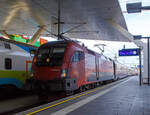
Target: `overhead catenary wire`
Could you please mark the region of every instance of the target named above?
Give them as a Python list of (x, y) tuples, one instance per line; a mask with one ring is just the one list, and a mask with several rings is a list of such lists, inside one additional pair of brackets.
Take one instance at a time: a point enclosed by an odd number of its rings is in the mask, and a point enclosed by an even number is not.
[[(113, 53), (117, 51), (112, 50), (112, 47), (111, 50), (107, 48), (109, 48), (106, 44), (106, 47), (105, 48), (113, 54), (114, 54), (115, 57), (116, 53)], [(96, 44), (97, 42), (100, 43), (100, 41), (96, 41), (95, 39)]]
[[(115, 58), (117, 58), (116, 62), (117, 60), (119, 64), (120, 63), (131, 67), (132, 66), (133, 66), (138, 63), (134, 62), (135, 63), (131, 62), (132, 63), (127, 62), (129, 63), (122, 61), (121, 62), (121, 57), (118, 56), (118, 50), (116, 51), (111, 47), (108, 45), (104, 48), (106, 49), (104, 50), (108, 52), (104, 52), (104, 56), (105, 55), (110, 58), (115, 60)], [(97, 41), (95, 39), (96, 44), (100, 43), (104, 43), (103, 42)], [(124, 57), (125, 59), (128, 57)], [(120, 60), (120, 61), (119, 61), (119, 60)]]

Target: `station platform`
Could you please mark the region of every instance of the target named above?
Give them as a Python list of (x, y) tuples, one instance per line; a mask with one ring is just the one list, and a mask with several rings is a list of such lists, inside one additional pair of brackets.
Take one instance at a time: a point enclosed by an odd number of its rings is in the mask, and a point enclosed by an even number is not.
[(150, 86), (145, 85), (139, 86), (138, 78), (137, 76), (133, 76), (122, 80), (114, 82), (110, 84), (96, 88), (96, 89), (89, 90), (85, 92), (78, 94), (62, 99), (56, 101), (48, 104), (37, 107), (18, 113), (15, 114), (18, 115), (35, 115), (33, 114), (40, 115), (150, 115)]

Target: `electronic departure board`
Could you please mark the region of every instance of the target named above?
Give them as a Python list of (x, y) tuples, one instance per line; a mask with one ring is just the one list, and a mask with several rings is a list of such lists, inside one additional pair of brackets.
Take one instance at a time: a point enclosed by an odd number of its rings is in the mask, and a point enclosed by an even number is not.
[(125, 49), (119, 50), (119, 56), (137, 56), (141, 53), (140, 52), (139, 48), (135, 48), (137, 49)]

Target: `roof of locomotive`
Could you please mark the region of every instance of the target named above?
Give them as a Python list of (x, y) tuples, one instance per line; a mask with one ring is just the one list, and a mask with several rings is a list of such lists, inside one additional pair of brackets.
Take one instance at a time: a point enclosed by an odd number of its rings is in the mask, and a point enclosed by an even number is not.
[(52, 46), (63, 46), (64, 44), (64, 46), (68, 44), (69, 43), (74, 43), (74, 45), (76, 45), (82, 48), (85, 48), (88, 52), (89, 53), (93, 55), (100, 55), (98, 56), (102, 55), (107, 59), (111, 60), (109, 61), (114, 61), (116, 64), (123, 65), (117, 61), (114, 60), (104, 55), (99, 53), (87, 48), (86, 46), (82, 45), (81, 46), (78, 42), (70, 40), (61, 40), (59, 41), (53, 41), (46, 43), (41, 46), (40, 47), (40, 48), (44, 48)]
[(78, 41), (66, 40), (61, 40), (59, 41), (53, 41), (46, 43), (41, 46), (40, 47), (40, 48), (44, 48), (52, 46), (61, 46), (69, 44), (67, 43), (72, 43), (77, 46), (81, 48), (83, 48), (87, 50), (88, 52), (89, 53), (95, 55), (103, 55), (101, 54), (100, 54), (90, 49), (89, 50), (86, 46), (85, 47), (83, 43), (81, 46), (81, 43), (80, 45)]
[(53, 41), (46, 43), (39, 47), (42, 48), (53, 46), (58, 46), (61, 45), (59, 46), (67, 45), (69, 43), (73, 43), (78, 44), (76, 45), (83, 47), (75, 41), (69, 40), (62, 40), (58, 41)]
[(93, 55), (96, 55), (99, 56), (97, 55), (102, 56), (103, 55), (105, 58), (111, 60), (109, 61), (114, 61), (116, 64), (117, 62), (110, 58), (102, 54), (99, 53), (87, 48), (86, 45), (85, 47), (83, 43), (81, 46), (81, 43), (80, 45), (78, 41), (68, 40), (60, 40), (58, 41), (53, 41), (46, 43), (41, 46), (40, 47), (40, 48), (44, 48), (52, 46), (63, 46), (64, 45), (65, 46), (69, 43), (73, 43), (75, 45), (80, 47), (81, 48), (85, 48), (83, 49), (87, 50), (87, 52)]

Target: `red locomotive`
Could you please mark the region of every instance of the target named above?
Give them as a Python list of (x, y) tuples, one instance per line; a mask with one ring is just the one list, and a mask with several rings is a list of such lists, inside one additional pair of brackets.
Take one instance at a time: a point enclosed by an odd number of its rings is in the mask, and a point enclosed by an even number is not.
[(114, 61), (109, 58), (105, 57), (103, 54), (99, 54), (91, 50), (90, 50), (74, 41), (56, 41), (54, 42), (50, 42), (43, 45), (37, 51), (33, 60), (32, 67), (32, 82), (30, 82), (34, 87), (44, 89), (48, 91), (64, 91), (68, 92), (78, 90), (83, 90), (87, 88), (87, 89), (95, 86), (104, 81), (111, 80), (117, 80), (120, 75), (123, 76), (127, 76), (127, 72), (124, 68), (117, 65)]

